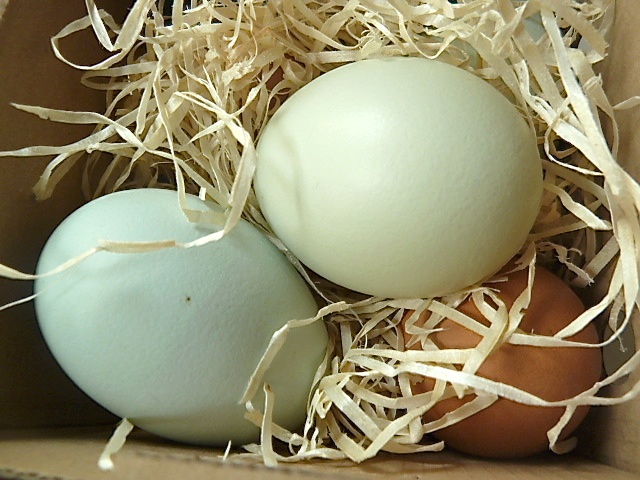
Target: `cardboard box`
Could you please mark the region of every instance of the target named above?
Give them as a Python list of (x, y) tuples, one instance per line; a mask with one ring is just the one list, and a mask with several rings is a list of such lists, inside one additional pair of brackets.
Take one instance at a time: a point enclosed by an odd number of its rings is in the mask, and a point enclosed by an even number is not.
[[(117, 456), (115, 470), (107, 474), (97, 469), (97, 460), (117, 420), (83, 395), (67, 378), (49, 354), (38, 331), (31, 303), (0, 311), (0, 478), (108, 479), (113, 478), (300, 478), (364, 478), (415, 479), (484, 478), (633, 479), (640, 474), (640, 398), (617, 407), (594, 409), (580, 431), (580, 449), (566, 456), (545, 455), (521, 461), (482, 461), (447, 452), (398, 456), (384, 454), (357, 466), (349, 462), (313, 462), (267, 468), (259, 464), (234, 458), (224, 463), (217, 451), (171, 443), (137, 431)], [(82, 137), (84, 128), (57, 125), (14, 110), (8, 103), (13, 102), (65, 108), (87, 108), (99, 111), (104, 106), (101, 94), (79, 86), (80, 74), (56, 60), (50, 51), (49, 38), (72, 20), (84, 14), (84, 2), (57, 2), (53, 0), (12, 0), (0, 21), (0, 149), (5, 150), (33, 144), (58, 144)], [(31, 191), (47, 159), (1, 158), (0, 163), (0, 261), (22, 271), (32, 271), (41, 246), (58, 222), (81, 202), (79, 170), (68, 175), (49, 201), (35, 202)], [(613, 104), (637, 93), (636, 79), (640, 78), (640, 63), (636, 55), (640, 48), (640, 12), (636, 0), (618, 0), (611, 50), (602, 75)], [(636, 177), (640, 176), (640, 139), (634, 134), (640, 118), (639, 109), (618, 112), (621, 130), (620, 160)], [(31, 283), (0, 279), (0, 305), (30, 294)], [(87, 61), (98, 54), (80, 41), (66, 47), (79, 60)], [(130, 1), (114, 0), (107, 2), (111, 10), (124, 12)]]

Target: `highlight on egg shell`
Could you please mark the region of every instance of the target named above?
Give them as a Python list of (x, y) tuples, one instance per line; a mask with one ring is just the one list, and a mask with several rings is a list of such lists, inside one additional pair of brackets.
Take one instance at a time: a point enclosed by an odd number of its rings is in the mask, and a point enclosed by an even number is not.
[[(511, 344), (503, 340), (489, 355), (476, 372), (478, 376), (514, 387), (549, 402), (568, 400), (592, 388), (601, 377), (602, 359), (600, 347), (560, 346), (549, 347)], [(495, 403), (444, 428), (436, 427), (432, 434), (453, 449), (476, 456), (492, 458), (513, 458), (530, 456), (547, 450), (549, 446), (547, 432), (555, 426), (565, 411), (564, 407), (534, 406), (500, 397)], [(519, 326), (521, 333), (551, 337), (575, 320), (585, 309), (581, 300), (563, 281), (546, 269), (536, 266), (531, 299)], [(483, 337), (448, 317), (427, 326), (433, 331), (427, 336), (430, 347), (424, 347), (406, 331), (411, 311), (403, 320), (405, 327), (405, 343), (409, 349), (435, 348), (453, 351), (476, 348)], [(526, 269), (507, 274), (505, 281), (489, 284), (509, 309), (528, 286), (528, 273)], [(439, 400), (423, 417), (424, 424), (436, 424), (476, 398), (476, 394), (468, 392), (461, 397), (454, 395)], [(478, 308), (471, 297), (457, 307), (458, 311), (474, 320), (479, 328), (487, 328), (492, 322)], [(566, 341), (595, 345), (600, 341), (595, 325), (591, 323)], [(579, 406), (562, 432), (560, 440), (568, 438), (583, 421), (589, 410), (588, 406)], [(412, 389), (415, 394), (434, 391), (435, 383), (434, 378), (417, 379)], [(422, 314), (412, 327), (426, 327), (430, 315)], [(497, 308), (493, 300), (488, 300), (489, 307)]]
[[(40, 328), (53, 355), (73, 381), (102, 406), (139, 427), (163, 437), (188, 443), (224, 446), (230, 441), (236, 446), (259, 440), (259, 428), (245, 418), (246, 408), (240, 402), (251, 377), (274, 333), (291, 320), (313, 318), (318, 306), (304, 281), (283, 254), (257, 229), (243, 220), (220, 240), (189, 248), (168, 248), (141, 253), (115, 253), (100, 251), (58, 274), (39, 277), (35, 283), (35, 307)], [(107, 240), (118, 242), (152, 242), (170, 240), (187, 243), (220, 230), (220, 225), (189, 222), (179, 206), (177, 192), (147, 188), (113, 193), (89, 202), (66, 218), (52, 234), (41, 253), (37, 268), (38, 275), (47, 273)], [(275, 395), (274, 422), (292, 431), (302, 427), (306, 417), (306, 406), (316, 371), (322, 364), (328, 342), (328, 334), (321, 320), (289, 331), (288, 338), (263, 378)], [(206, 214), (222, 215), (224, 210), (213, 203), (188, 195), (187, 208)], [(257, 409), (263, 410), (262, 388), (252, 402)]]
[(523, 246), (539, 212), (542, 193), (542, 168), (535, 135), (514, 105), (484, 80), (470, 73), (439, 61), (413, 57), (389, 57), (357, 61), (337, 68), (311, 81), (286, 100), (262, 129), (257, 144), (257, 160), (254, 184), (260, 208), (274, 233), (306, 267), (335, 284), (358, 292), (388, 298), (419, 298), (441, 296), (467, 287), (494, 274)]

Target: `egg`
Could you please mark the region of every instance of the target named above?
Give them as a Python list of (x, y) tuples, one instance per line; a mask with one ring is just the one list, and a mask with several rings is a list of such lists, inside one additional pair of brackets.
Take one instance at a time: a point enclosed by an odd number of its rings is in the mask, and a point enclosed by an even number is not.
[[(549, 401), (559, 401), (571, 398), (592, 387), (600, 378), (602, 361), (600, 348), (594, 347), (537, 347), (504, 343), (487, 358), (477, 372), (479, 376), (510, 385)], [(501, 397), (495, 403), (471, 416), (443, 429), (435, 431), (433, 435), (452, 448), (465, 453), (488, 458), (513, 458), (533, 455), (548, 450), (547, 431), (555, 425), (564, 412), (564, 408), (526, 405)], [(536, 267), (531, 301), (520, 325), (522, 332), (550, 336), (560, 331), (584, 311), (584, 305), (576, 294), (559, 278), (541, 267)], [(437, 325), (438, 330), (429, 336), (440, 349), (458, 349), (475, 348), (481, 337), (450, 319), (445, 319)], [(492, 285), (509, 308), (521, 292), (526, 288), (528, 271), (522, 270), (507, 275), (507, 282)], [(456, 397), (441, 400), (424, 415), (425, 422), (434, 421), (475, 398), (473, 393), (460, 398)], [(561, 435), (565, 439), (574, 432), (589, 411), (587, 405), (578, 408)], [(595, 325), (591, 324), (568, 340), (597, 345), (598, 337)], [(457, 308), (482, 324), (489, 323), (469, 298)], [(413, 392), (418, 393), (431, 391), (434, 385), (433, 379), (426, 378), (413, 385)], [(405, 334), (405, 339), (408, 345), (412, 336)], [(410, 348), (420, 348), (418, 343)], [(417, 325), (425, 321), (421, 317)]]
[[(121, 253), (99, 252), (58, 274), (43, 275), (106, 240), (134, 242), (170, 240), (188, 242), (219, 230), (220, 226), (189, 222), (180, 209), (176, 192), (150, 188), (118, 192), (93, 200), (67, 217), (51, 235), (40, 255), (36, 272), (42, 276), (35, 282), (35, 307), (41, 332), (54, 357), (73, 381), (103, 407), (143, 429), (169, 439), (196, 444), (220, 446), (245, 444), (259, 439), (259, 429), (244, 418), (246, 405), (238, 403), (274, 332), (291, 320), (315, 317), (318, 306), (304, 281), (288, 260), (259, 230), (243, 220), (221, 240), (190, 248), (172, 248), (142, 253)], [(329, 335), (320, 321), (290, 331), (289, 337), (264, 378), (275, 394), (274, 420), (292, 432), (304, 423), (313, 378), (325, 355)], [(188, 208), (207, 212), (224, 212), (216, 204), (188, 195)], [(263, 409), (263, 397), (256, 397), (255, 407)]]
[(542, 189), (542, 169), (535, 136), (513, 104), (482, 79), (459, 68), (434, 60), (411, 57), (366, 59), (341, 66), (314, 79), (287, 99), (262, 129), (257, 144), (258, 157), (254, 185), (260, 207), (273, 231), (301, 262), (316, 273), (341, 286), (370, 295), (395, 298), (439, 296), (464, 288), (498, 271), (521, 248), (539, 212)]

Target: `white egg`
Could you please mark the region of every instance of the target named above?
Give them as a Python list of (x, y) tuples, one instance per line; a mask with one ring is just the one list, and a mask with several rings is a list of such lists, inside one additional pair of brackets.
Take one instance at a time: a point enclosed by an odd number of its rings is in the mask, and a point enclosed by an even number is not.
[(475, 283), (496, 272), (520, 249), (538, 214), (542, 190), (542, 169), (535, 136), (514, 106), (485, 81), (461, 69), (432, 59), (398, 57), (358, 61), (335, 69), (315, 79), (290, 97), (271, 118), (259, 137), (255, 187), (261, 209), (276, 235), (308, 267), (331, 281), (353, 290), (382, 297), (429, 297), (443, 295)]
[[(264, 235), (247, 222), (243, 221), (220, 241), (189, 249), (175, 248), (140, 254), (98, 253), (62, 273), (37, 279), (35, 307), (42, 333), (55, 358), (78, 386), (109, 410), (148, 431), (177, 441), (224, 446), (230, 440), (237, 445), (258, 440), (260, 430), (244, 418), (245, 406), (239, 402), (253, 372), (274, 332), (290, 320), (313, 317), (318, 312), (313, 296), (290, 262)], [(171, 239), (188, 242), (220, 228), (190, 223), (179, 207), (175, 191), (142, 189), (111, 194), (92, 201), (70, 215), (52, 234), (40, 256), (37, 272), (45, 273), (98, 244), (100, 240), (129, 241), (154, 241)], [(265, 379), (275, 393), (275, 420), (288, 429), (301, 427), (306, 417), (306, 404), (315, 372), (321, 363), (329, 340), (323, 323), (319, 322), (293, 330)], [(220, 210), (216, 205), (188, 196), (189, 207), (202, 210)], [(261, 408), (263, 399), (258, 399), (255, 405)]]

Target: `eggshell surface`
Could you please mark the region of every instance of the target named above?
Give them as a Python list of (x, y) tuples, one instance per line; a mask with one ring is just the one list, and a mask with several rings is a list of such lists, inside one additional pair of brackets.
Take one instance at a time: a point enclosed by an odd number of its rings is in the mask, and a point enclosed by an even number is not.
[[(303, 280), (281, 252), (253, 226), (243, 220), (223, 240), (192, 248), (173, 248), (136, 254), (99, 252), (59, 274), (39, 278), (35, 284), (37, 317), (44, 337), (55, 358), (80, 388), (113, 413), (130, 419), (134, 425), (167, 438), (190, 443), (224, 446), (230, 441), (237, 445), (258, 440), (260, 430), (244, 418), (245, 406), (239, 402), (253, 372), (274, 332), (290, 320), (314, 317), (318, 307)], [(43, 274), (97, 245), (100, 240), (125, 241), (194, 240), (221, 227), (189, 222), (178, 205), (176, 193), (168, 190), (144, 189), (117, 192), (94, 200), (73, 213), (53, 232), (40, 256), (37, 271)], [(301, 427), (306, 416), (306, 404), (314, 375), (324, 356), (329, 338), (321, 321), (290, 331), (290, 336), (264, 378), (276, 395), (274, 416), (277, 423), (291, 430)], [(191, 209), (222, 212), (218, 206), (189, 195), (188, 204)], [(262, 409), (263, 398), (255, 399), (256, 408)]]
[(392, 298), (440, 296), (474, 284), (498, 271), (522, 247), (539, 211), (542, 188), (542, 169), (535, 137), (516, 108), (493, 87), (470, 73), (438, 61), (421, 58), (395, 57), (357, 61), (325, 73), (293, 94), (275, 113), (259, 135), (255, 188), (260, 206), (273, 231), (302, 263), (315, 272), (344, 287), (367, 294)]
[[(601, 348), (576, 346), (558, 347), (540, 347), (502, 343), (488, 357), (478, 370), (478, 375), (522, 390), (549, 402), (567, 400), (591, 388), (600, 379), (602, 367)], [(556, 424), (564, 412), (564, 407), (533, 406), (501, 398), (487, 408), (446, 428), (437, 430), (432, 434), (452, 448), (473, 455), (491, 458), (507, 458), (524, 457), (540, 453), (548, 449), (547, 431)], [(548, 270), (537, 266), (531, 300), (519, 327), (525, 333), (553, 336), (584, 312), (585, 308), (578, 296), (561, 280)], [(440, 349), (465, 349), (475, 347), (481, 339), (479, 335), (450, 319), (443, 319), (430, 337)], [(491, 284), (509, 308), (526, 287), (528, 271), (522, 270), (508, 275), (507, 281)], [(460, 398), (454, 397), (441, 400), (424, 415), (425, 422), (435, 421), (475, 398), (473, 393)], [(567, 340), (588, 344), (598, 344), (598, 334), (594, 324), (590, 324)], [(562, 433), (561, 439), (570, 436), (585, 418), (589, 407), (583, 406), (578, 408)], [(487, 326), (488, 320), (469, 298), (456, 309)], [(414, 392), (419, 393), (432, 391), (434, 383), (432, 379), (426, 378), (414, 385)], [(410, 348), (419, 349), (419, 343)]]

